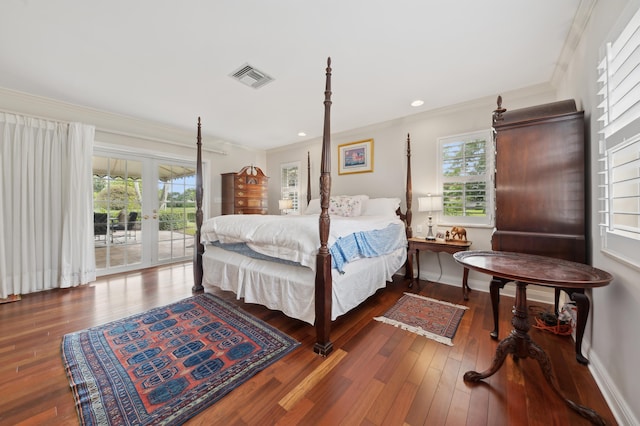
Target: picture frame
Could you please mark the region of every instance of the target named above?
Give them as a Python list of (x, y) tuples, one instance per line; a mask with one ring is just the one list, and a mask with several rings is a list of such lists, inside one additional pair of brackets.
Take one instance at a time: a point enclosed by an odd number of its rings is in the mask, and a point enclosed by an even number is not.
[(367, 139), (338, 145), (338, 175), (348, 174), (363, 173), (373, 172), (374, 156), (374, 139)]

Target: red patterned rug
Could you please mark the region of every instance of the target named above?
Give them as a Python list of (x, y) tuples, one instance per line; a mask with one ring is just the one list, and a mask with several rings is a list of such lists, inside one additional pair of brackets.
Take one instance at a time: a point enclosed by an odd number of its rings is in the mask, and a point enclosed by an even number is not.
[(262, 321), (211, 294), (202, 294), (136, 315), (82, 331), (65, 335), (62, 342), (62, 356), (69, 378), (81, 424), (86, 425), (147, 425), (151, 424), (174, 425), (180, 424), (214, 403), (238, 386), (297, 347), (299, 343)]
[(381, 317), (375, 317), (374, 319), (412, 332), (447, 345), (453, 346), (452, 339), (456, 332), (463, 315), (467, 307), (433, 299), (411, 293), (406, 293)]

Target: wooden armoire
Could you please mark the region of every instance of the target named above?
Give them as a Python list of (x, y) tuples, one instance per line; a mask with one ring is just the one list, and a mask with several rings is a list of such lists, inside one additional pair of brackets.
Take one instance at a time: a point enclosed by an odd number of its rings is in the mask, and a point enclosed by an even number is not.
[(239, 172), (221, 173), (222, 181), (221, 213), (224, 215), (229, 214), (268, 214), (268, 178), (259, 167), (251, 166), (246, 166)]
[(496, 146), (495, 167), (496, 227), (492, 237), (492, 248), (496, 250), (528, 253), (558, 258), (587, 264), (586, 188), (585, 160), (584, 113), (576, 110), (575, 101), (569, 100), (511, 111), (504, 110), (498, 97), (498, 108), (493, 115), (493, 126)]
[[(492, 250), (533, 254), (563, 259), (581, 263), (589, 263), (587, 215), (586, 154), (584, 131), (584, 111), (577, 111), (574, 99), (510, 111), (502, 108), (502, 100), (499, 96), (492, 120), (495, 140), (495, 228), (492, 238)], [(589, 310), (589, 301), (582, 289), (561, 289), (568, 293), (577, 306), (576, 349), (578, 362), (588, 363), (581, 353), (581, 342)], [(505, 285), (505, 280), (494, 278), (491, 283), (491, 294), (494, 311), (495, 330), (490, 334), (496, 339), (498, 334), (498, 317), (499, 289)], [(560, 290), (556, 290), (555, 298), (557, 311)]]

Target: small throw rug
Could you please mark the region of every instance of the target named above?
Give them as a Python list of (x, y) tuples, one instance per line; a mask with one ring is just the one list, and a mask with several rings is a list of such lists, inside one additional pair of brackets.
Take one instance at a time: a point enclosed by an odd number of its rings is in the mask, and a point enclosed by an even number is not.
[(412, 332), (447, 345), (453, 346), (452, 340), (464, 313), (468, 307), (454, 304), (429, 298), (411, 293), (406, 293), (381, 317), (375, 317), (374, 319)]
[(211, 294), (200, 294), (178, 302), (96, 327), (65, 335), (62, 342), (62, 356), (73, 393), (81, 425), (147, 425), (151, 424), (174, 425), (180, 424), (214, 403), (254, 375), (296, 348), (299, 343), (266, 323)]

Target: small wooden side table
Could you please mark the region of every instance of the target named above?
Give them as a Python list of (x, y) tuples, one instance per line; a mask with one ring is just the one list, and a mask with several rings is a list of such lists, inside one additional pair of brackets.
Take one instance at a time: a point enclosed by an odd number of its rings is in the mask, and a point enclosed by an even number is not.
[[(411, 280), (409, 286), (411, 288), (420, 276), (420, 272), (419, 251), (429, 251), (437, 253), (442, 252), (453, 254), (462, 251), (467, 251), (471, 245), (471, 241), (450, 240), (445, 241), (433, 240), (427, 240), (424, 238), (413, 237), (408, 239), (407, 268), (408, 272), (408, 276)], [(465, 267), (463, 271), (462, 289), (464, 300), (468, 300), (468, 292), (471, 290), (468, 286), (468, 278), (469, 270)], [(415, 254), (416, 259), (418, 274), (416, 278), (413, 277), (413, 255)]]

